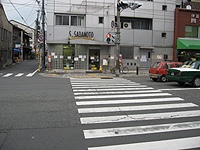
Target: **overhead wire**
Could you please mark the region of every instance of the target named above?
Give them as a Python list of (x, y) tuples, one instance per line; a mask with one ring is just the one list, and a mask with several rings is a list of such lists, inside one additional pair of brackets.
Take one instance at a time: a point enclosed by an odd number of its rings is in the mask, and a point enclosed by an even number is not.
[(9, 0), (10, 3), (20, 16), (22, 19), (26, 24), (27, 25), (28, 25), (26, 21), (25, 21), (23, 17), (14, 5), (11, 1), (12, 0)]

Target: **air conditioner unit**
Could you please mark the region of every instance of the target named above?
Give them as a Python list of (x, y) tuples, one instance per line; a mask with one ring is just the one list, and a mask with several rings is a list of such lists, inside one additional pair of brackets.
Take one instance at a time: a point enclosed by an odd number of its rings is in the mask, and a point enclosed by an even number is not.
[(131, 23), (129, 22), (124, 22), (123, 24), (123, 28), (126, 29), (131, 29), (132, 27), (131, 28)]

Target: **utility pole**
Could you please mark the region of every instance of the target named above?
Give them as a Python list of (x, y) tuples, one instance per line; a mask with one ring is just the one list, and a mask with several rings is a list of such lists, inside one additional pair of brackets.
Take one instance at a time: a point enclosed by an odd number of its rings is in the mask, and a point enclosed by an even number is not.
[(118, 0), (117, 3), (117, 41), (116, 45), (117, 43), (116, 58), (116, 76), (119, 76), (119, 61), (120, 45), (120, 31), (121, 25), (120, 18), (120, 14), (123, 10), (127, 8), (131, 8), (131, 10), (134, 10), (142, 6), (143, 4), (141, 3), (128, 1), (124, 1)]
[(44, 38), (43, 43), (43, 51), (42, 56), (43, 60), (42, 67), (45, 68), (45, 17), (44, 4), (44, 0), (42, 0), (42, 29)]
[[(121, 26), (120, 19), (120, 9), (117, 8), (117, 42), (116, 40), (117, 45), (115, 46), (117, 46), (116, 53), (116, 70), (115, 73), (116, 71), (116, 76), (119, 76), (119, 60), (120, 46), (120, 30)], [(121, 0), (118, 0), (117, 4), (118, 3), (119, 5), (120, 1)]]

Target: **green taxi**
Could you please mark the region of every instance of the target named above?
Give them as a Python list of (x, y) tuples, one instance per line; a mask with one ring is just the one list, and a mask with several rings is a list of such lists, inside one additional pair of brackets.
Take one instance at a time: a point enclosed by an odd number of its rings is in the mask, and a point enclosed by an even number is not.
[(199, 87), (200, 85), (200, 61), (193, 61), (193, 63), (191, 64), (189, 68), (172, 68), (168, 69), (166, 77), (168, 80), (177, 82), (178, 84), (183, 85), (186, 83), (188, 83), (196, 87)]

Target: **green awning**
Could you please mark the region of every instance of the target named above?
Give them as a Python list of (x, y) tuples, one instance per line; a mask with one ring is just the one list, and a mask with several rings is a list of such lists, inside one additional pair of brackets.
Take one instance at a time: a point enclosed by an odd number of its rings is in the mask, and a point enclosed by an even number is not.
[(200, 51), (200, 38), (199, 40), (195, 39), (177, 39), (177, 49), (199, 49)]

